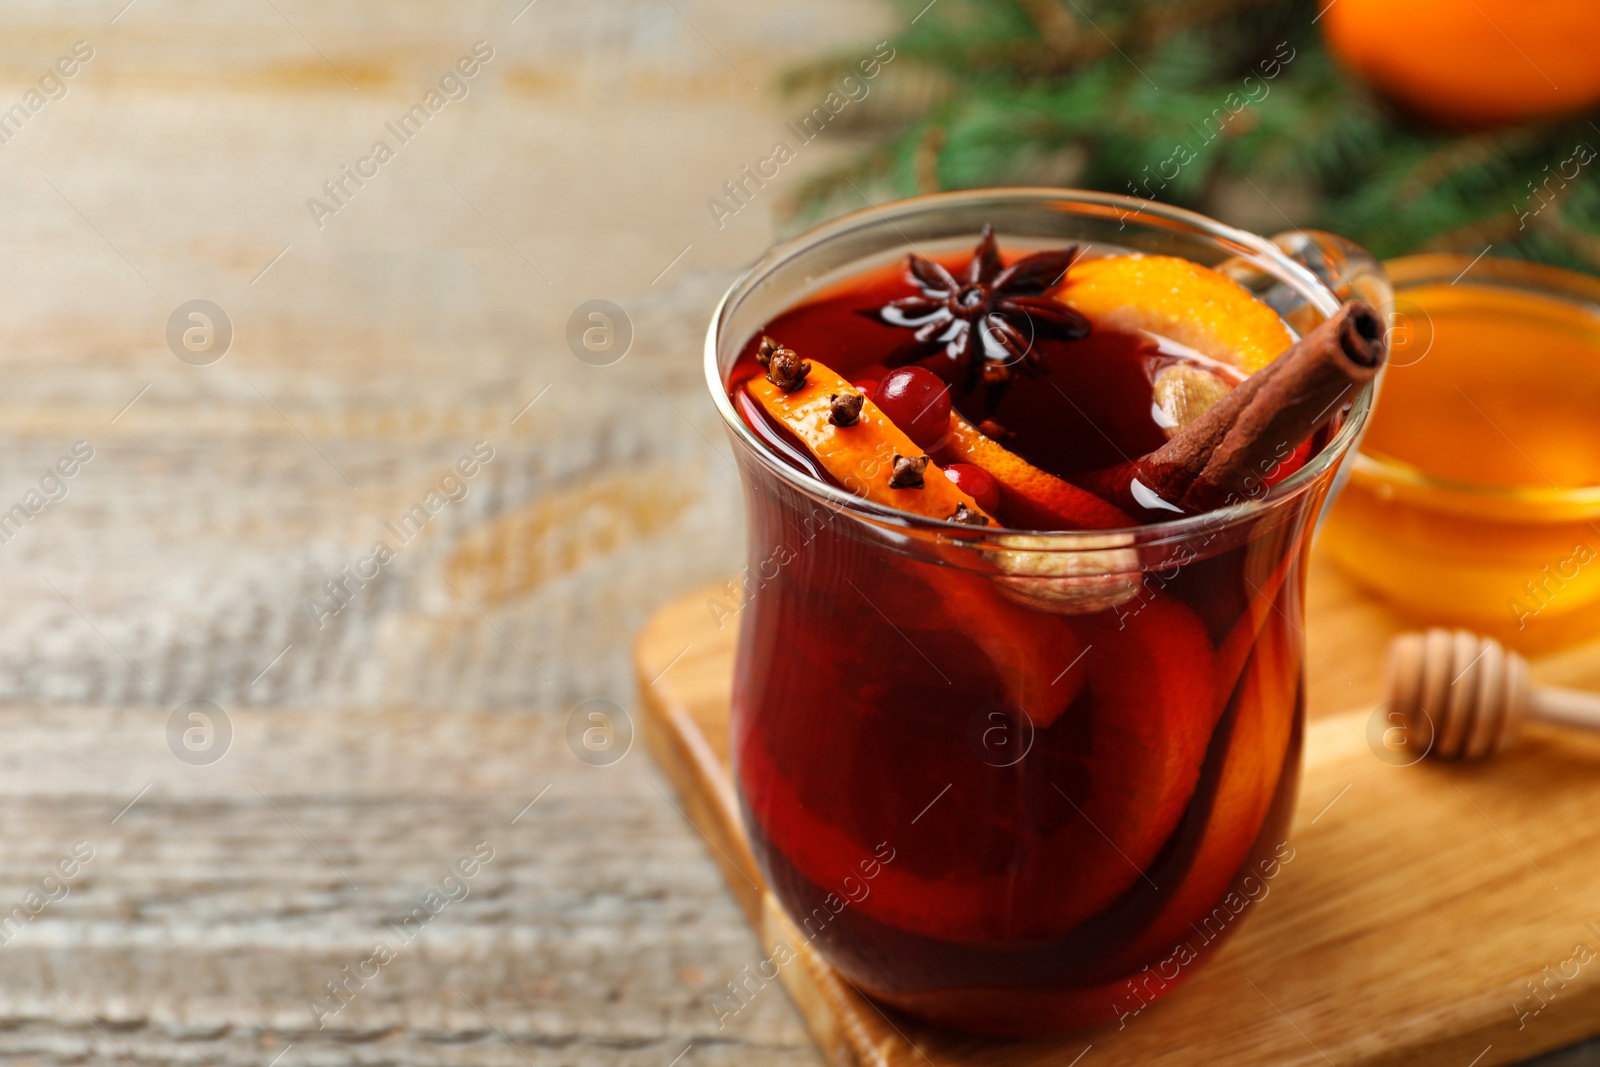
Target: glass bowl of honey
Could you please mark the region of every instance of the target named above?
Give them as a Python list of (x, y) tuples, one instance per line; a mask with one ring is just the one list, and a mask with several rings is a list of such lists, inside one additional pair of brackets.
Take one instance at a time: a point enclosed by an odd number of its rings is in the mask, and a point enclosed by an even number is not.
[(1376, 410), (1344, 493), (1330, 515), (1323, 536), (1330, 555), (1362, 583), (1423, 622), (1465, 626), (1531, 651), (1553, 647), (1600, 634), (1600, 279), (1516, 260), (1418, 254), (1385, 263), (1396, 292), (1390, 363)]

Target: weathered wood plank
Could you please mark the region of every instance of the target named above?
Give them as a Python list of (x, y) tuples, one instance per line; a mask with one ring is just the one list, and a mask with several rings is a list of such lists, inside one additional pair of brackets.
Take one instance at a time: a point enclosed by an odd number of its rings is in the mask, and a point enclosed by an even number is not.
[[(78, 839), (98, 850), (69, 891), (0, 950), (0, 1056), (9, 1062), (194, 1063), (301, 1063), (666, 1064), (693, 1043), (682, 1063), (816, 1063), (816, 1052), (777, 992), (720, 1031), (703, 1000), (753, 957), (755, 941), (640, 748), (610, 769), (582, 765), (564, 742), (567, 713), (589, 698), (633, 706), (627, 643), (651, 606), (673, 589), (720, 576), (739, 548), (743, 514), (699, 378), (698, 345), (711, 305), (734, 271), (772, 240), (771, 196), (717, 230), (703, 205), (726, 177), (767, 149), (786, 115), (769, 77), (780, 64), (868, 36), (885, 12), (837, 0), (801, 7), (713, 0), (353, 5), (23, 0), (0, 13), (0, 110), (11, 105), (77, 39), (95, 55), (0, 153), (0, 513), (79, 439), (95, 456), (0, 553), (0, 905), (21, 898)], [(450, 907), (320, 1034), (308, 1001), (478, 839), (498, 849), (471, 896)], [(480, 75), (319, 229), (305, 206), (479, 39), (496, 50)], [(306, 602), (360, 558), (480, 440), (496, 450), (469, 490), (321, 627)], [(636, 330), (628, 358), (609, 368), (580, 363), (565, 342), (568, 315), (596, 296), (622, 303)], [(225, 707), (239, 735), (215, 767), (182, 765), (164, 740), (169, 711), (201, 697)], [(192, 367), (168, 350), (167, 318), (194, 297), (222, 305), (236, 334), (221, 362)], [(514, 826), (508, 821), (546, 784), (551, 790)]]

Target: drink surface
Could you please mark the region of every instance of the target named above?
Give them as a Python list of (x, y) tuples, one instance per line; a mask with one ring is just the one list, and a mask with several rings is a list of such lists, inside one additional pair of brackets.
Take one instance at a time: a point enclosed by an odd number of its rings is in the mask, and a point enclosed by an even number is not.
[[(1175, 366), (1193, 367), (1231, 385), (1241, 379), (1237, 370), (1158, 335), (1097, 326), (1087, 337), (1070, 341), (1039, 335), (1030, 338), (1046, 372), (1036, 378), (1019, 373), (1004, 388), (965, 385), (940, 356), (921, 362), (951, 384), (953, 406), (973, 424), (992, 419), (1007, 430), (1004, 446), (1045, 471), (1066, 478), (1143, 455), (1167, 442), (1163, 416), (1152, 404), (1153, 383), (1162, 371)], [(852, 382), (874, 384), (890, 372), (884, 359), (906, 341), (907, 330), (880, 322), (873, 314), (891, 301), (916, 291), (905, 281), (903, 263), (893, 263), (855, 277), (776, 317), (746, 344), (729, 378), (729, 388), (737, 397), (740, 384), (765, 372), (755, 359), (760, 336), (768, 334), (805, 357), (820, 360)], [(790, 462), (817, 476), (820, 468), (752, 405), (739, 405), (746, 423), (778, 447)], [(964, 267), (965, 255), (932, 257), (954, 273)]]
[[(973, 1033), (1032, 1035), (1125, 1018), (1179, 985), (1263, 898), (1293, 849), (1283, 838), (1296, 786), (1300, 746), (1303, 571), (1306, 535), (1323, 495), (1318, 490), (1182, 557), (1105, 556), (1124, 570), (1116, 595), (1063, 605), (1028, 594), (1027, 584), (928, 548), (886, 542), (869, 526), (820, 506), (779, 479), (746, 466), (751, 582), (742, 620), (732, 719), (735, 772), (755, 855), (796, 926), (860, 989), (917, 1015)], [(1168, 339), (1094, 324), (1086, 338), (1034, 338), (1044, 375), (1016, 375), (1003, 389), (966, 379), (933, 357), (920, 364), (947, 373), (956, 412), (989, 425), (1020, 457), (1063, 479), (1139, 457), (1168, 440), (1154, 382), (1176, 365), (1234, 382), (1240, 375)], [(755, 355), (763, 333), (869, 391), (908, 334), (867, 314), (912, 291), (901, 263), (864, 273), (776, 317), (748, 341), (727, 382), (740, 414), (776, 456), (827, 481), (826, 469), (742, 388), (764, 372)]]

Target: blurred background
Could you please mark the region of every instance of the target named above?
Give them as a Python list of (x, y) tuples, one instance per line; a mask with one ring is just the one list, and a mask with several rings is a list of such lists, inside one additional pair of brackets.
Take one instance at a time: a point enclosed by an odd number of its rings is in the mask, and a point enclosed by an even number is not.
[[(821, 218), (915, 192), (990, 184), (1078, 184), (1183, 204), (1263, 233), (1316, 224), (1390, 255), (1419, 249), (1529, 257), (1587, 271), (1600, 267), (1600, 204), (1586, 170), (1600, 131), (1581, 116), (1599, 69), (1560, 32), (1511, 44), (1529, 63), (1421, 60), (1443, 1), (1384, 13), (1365, 1), (1111, 0), (747, 3), (718, 0), (526, 0), (328, 5), (296, 0), (18, 0), (0, 6), (0, 462), (0, 905), (0, 1056), (12, 1062), (183, 1063), (818, 1063), (818, 1052), (775, 988), (720, 1030), (705, 1001), (760, 953), (702, 844), (638, 746), (599, 766), (570, 741), (577, 708), (605, 708), (626, 736), (637, 706), (628, 643), (653, 606), (738, 568), (743, 520), (737, 478), (701, 376), (700, 341), (716, 297), (763, 248)], [(1314, 714), (1350, 708), (1378, 692), (1364, 661), (1394, 624), (1334, 576), (1312, 592), (1312, 627), (1372, 622), (1372, 649), (1322, 641), (1310, 662)], [(373, 960), (373, 943), (397, 928), (412, 934), (392, 960)], [(848, 70), (875, 56), (880, 72), (848, 84)]]

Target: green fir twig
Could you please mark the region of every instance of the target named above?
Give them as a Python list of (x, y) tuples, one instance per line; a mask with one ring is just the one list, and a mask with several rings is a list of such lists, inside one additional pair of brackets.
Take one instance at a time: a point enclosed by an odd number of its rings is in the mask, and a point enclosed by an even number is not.
[[(1472, 134), (1433, 128), (1389, 106), (1339, 68), (1324, 48), (1314, 23), (1322, 0), (938, 0), (894, 0), (909, 26), (891, 39), (899, 58), (878, 87), (879, 104), (861, 110), (856, 127), (879, 143), (858, 157), (808, 180), (788, 202), (798, 221), (862, 206), (862, 199), (992, 185), (1061, 184), (1146, 196), (1239, 221), (1239, 189), (1253, 190), (1295, 224), (1340, 232), (1384, 257), (1420, 250), (1493, 251), (1600, 273), (1600, 194), (1591, 171), (1600, 166), (1600, 125), (1591, 115)], [(791, 72), (787, 88), (798, 93), (836, 70), (826, 59)], [(895, 78), (905, 78), (915, 91), (895, 90)]]

